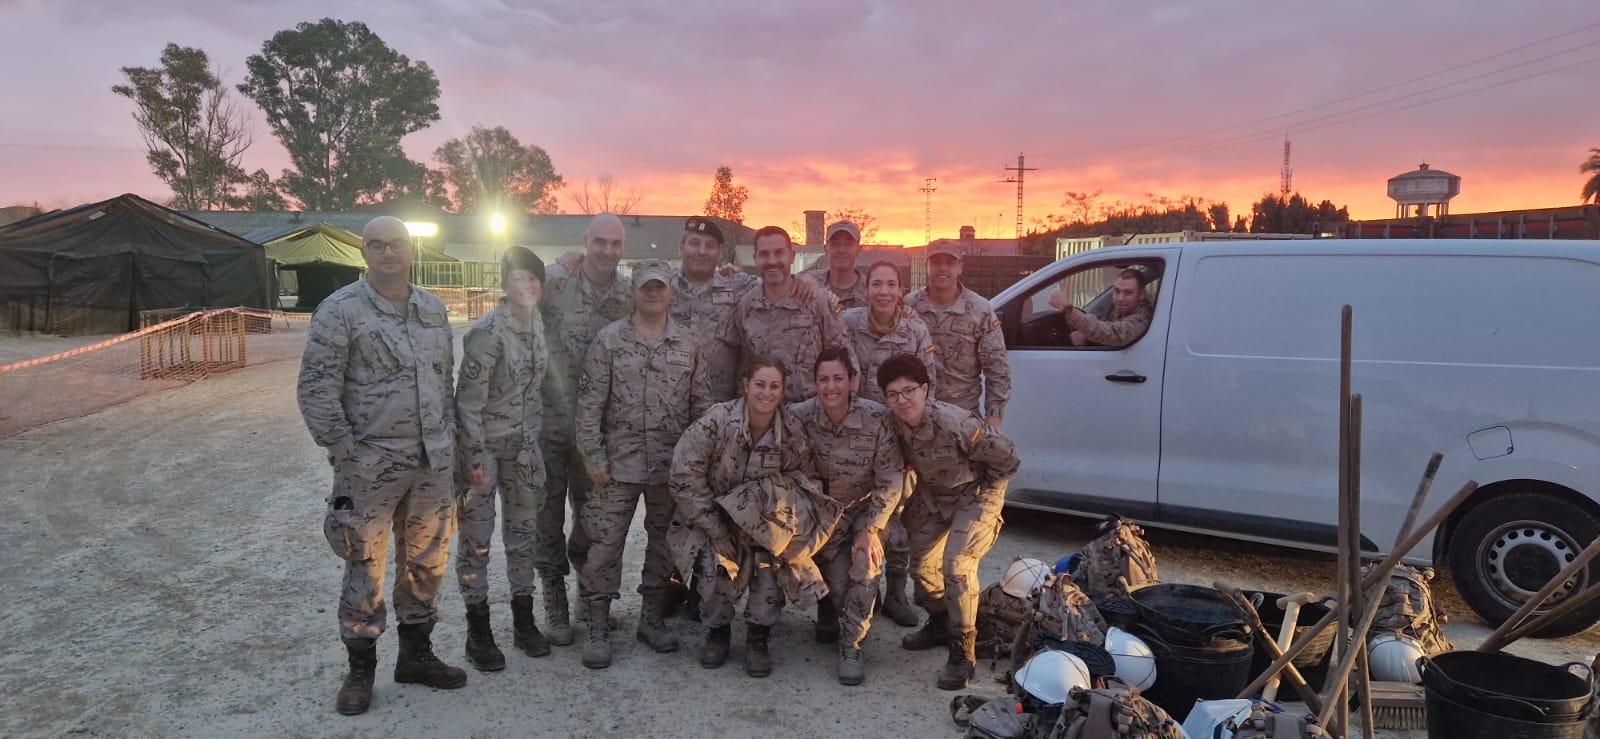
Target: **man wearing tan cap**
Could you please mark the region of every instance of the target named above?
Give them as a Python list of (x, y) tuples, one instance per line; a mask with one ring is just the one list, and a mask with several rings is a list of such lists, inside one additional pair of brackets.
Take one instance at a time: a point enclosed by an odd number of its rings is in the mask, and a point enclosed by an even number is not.
[(864, 269), (856, 266), (861, 250), (859, 226), (847, 220), (840, 220), (827, 227), (824, 247), (827, 258), (827, 268), (820, 267), (820, 261), (805, 273), (819, 278), (835, 298), (841, 311), (868, 305), (866, 290), (868, 280)]

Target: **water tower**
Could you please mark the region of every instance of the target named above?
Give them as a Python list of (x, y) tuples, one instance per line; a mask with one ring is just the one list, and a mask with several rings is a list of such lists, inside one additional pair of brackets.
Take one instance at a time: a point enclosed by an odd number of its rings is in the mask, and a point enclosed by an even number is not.
[[(1461, 177), (1444, 171), (1430, 169), (1428, 164), (1422, 163), (1418, 169), (1400, 174), (1388, 180), (1388, 195), (1397, 202), (1396, 218), (1433, 216), (1439, 218), (1449, 213), (1449, 200), (1460, 193)], [(1429, 212), (1431, 206), (1434, 212)]]

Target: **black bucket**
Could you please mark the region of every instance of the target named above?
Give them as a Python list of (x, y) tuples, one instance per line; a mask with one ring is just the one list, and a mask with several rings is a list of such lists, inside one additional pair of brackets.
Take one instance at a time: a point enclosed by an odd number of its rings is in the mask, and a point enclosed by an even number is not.
[(1433, 689), (1425, 687), (1425, 701), (1427, 736), (1431, 739), (1583, 739), (1587, 728), (1585, 718), (1574, 718), (1557, 723), (1524, 721), (1483, 712), (1445, 697)]
[(1093, 600), (1097, 610), (1109, 626), (1115, 626), (1127, 631), (1138, 621), (1138, 607), (1134, 602), (1122, 597), (1110, 597)]
[(1430, 699), (1435, 694), (1455, 704), (1471, 707), (1476, 712), (1534, 724), (1562, 724), (1582, 721), (1589, 711), (1593, 693), (1590, 681), (1573, 674), (1566, 668), (1499, 652), (1453, 651), (1431, 657), (1420, 657), (1417, 662), (1425, 690)]
[[(1302, 652), (1292, 662), (1313, 690), (1319, 690), (1326, 679), (1331, 648), (1337, 633), (1337, 627), (1331, 625), (1322, 630)], [(1270, 639), (1276, 640), (1281, 631), (1285, 612), (1275, 604), (1284, 594), (1253, 591), (1245, 591), (1245, 595), (1254, 601), (1258, 595), (1261, 601), (1256, 610)], [(1326, 616), (1329, 610), (1326, 606), (1314, 603), (1302, 604), (1297, 615), (1294, 642), (1304, 639), (1312, 626)], [(1260, 675), (1271, 665), (1272, 659), (1265, 650), (1257, 649), (1251, 665), (1251, 675)]]
[(1140, 624), (1131, 632), (1147, 643), (1153, 653), (1156, 669), (1156, 681), (1143, 696), (1175, 716), (1187, 715), (1196, 700), (1230, 699), (1236, 697), (1249, 682), (1251, 677), (1250, 666), (1254, 650), (1248, 634), (1234, 630), (1234, 638), (1216, 635), (1203, 646), (1191, 646), (1173, 643), (1147, 624)]
[(1140, 623), (1156, 630), (1169, 641), (1202, 642), (1205, 636), (1219, 627), (1231, 626), (1245, 632), (1243, 616), (1231, 601), (1215, 589), (1177, 583), (1157, 583), (1132, 590), (1129, 595), (1138, 610)]

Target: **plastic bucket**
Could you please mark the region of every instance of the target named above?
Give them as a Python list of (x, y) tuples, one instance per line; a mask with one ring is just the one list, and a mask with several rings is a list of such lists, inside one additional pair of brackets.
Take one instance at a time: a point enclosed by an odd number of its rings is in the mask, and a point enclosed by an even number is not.
[(1456, 704), (1472, 707), (1474, 711), (1524, 722), (1560, 724), (1582, 720), (1588, 713), (1593, 696), (1591, 682), (1572, 673), (1564, 666), (1556, 666), (1500, 652), (1455, 651), (1418, 659), (1417, 663), (1425, 690), (1429, 695), (1436, 694)]
[(1483, 712), (1454, 701), (1425, 686), (1425, 701), (1427, 736), (1431, 739), (1584, 739), (1587, 721), (1583, 718), (1573, 718), (1557, 723), (1524, 721)]
[[(1338, 630), (1336, 626), (1331, 625), (1322, 630), (1302, 652), (1292, 662), (1313, 690), (1318, 690), (1326, 680), (1331, 649)], [(1257, 610), (1269, 637), (1276, 641), (1281, 631), (1285, 612), (1277, 607), (1276, 602), (1283, 594), (1256, 591), (1245, 591), (1245, 595), (1254, 601), (1258, 595), (1260, 600)], [(1294, 642), (1304, 639), (1312, 626), (1326, 616), (1329, 610), (1326, 606), (1313, 603), (1301, 605), (1297, 615)], [(1251, 667), (1251, 675), (1258, 675), (1266, 671), (1273, 661), (1265, 650), (1257, 649)]]
[(1162, 633), (1143, 623), (1132, 632), (1145, 641), (1152, 651), (1156, 667), (1156, 682), (1142, 695), (1175, 716), (1186, 715), (1196, 700), (1212, 700), (1236, 697), (1248, 683), (1252, 675), (1250, 667), (1254, 649), (1249, 639), (1215, 638), (1205, 645), (1198, 646), (1175, 644), (1163, 637)]
[(1172, 583), (1158, 583), (1132, 590), (1129, 595), (1138, 610), (1140, 622), (1157, 630), (1170, 641), (1174, 639), (1196, 643), (1203, 642), (1209, 633), (1220, 627), (1230, 626), (1245, 632), (1243, 615), (1223, 594), (1211, 588)]

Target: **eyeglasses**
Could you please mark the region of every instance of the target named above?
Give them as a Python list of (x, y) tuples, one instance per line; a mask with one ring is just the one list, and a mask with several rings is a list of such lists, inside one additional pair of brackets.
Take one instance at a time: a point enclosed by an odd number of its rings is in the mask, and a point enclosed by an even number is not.
[(926, 387), (926, 383), (921, 383), (902, 391), (885, 391), (885, 397), (888, 402), (894, 403), (902, 400), (909, 401), (915, 397), (915, 393), (919, 390)]
[(375, 254), (379, 254), (385, 251), (396, 254), (402, 254), (409, 253), (413, 248), (411, 241), (392, 241), (370, 240), (363, 243), (362, 248), (367, 251)]

